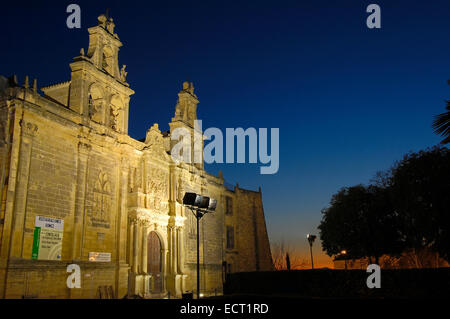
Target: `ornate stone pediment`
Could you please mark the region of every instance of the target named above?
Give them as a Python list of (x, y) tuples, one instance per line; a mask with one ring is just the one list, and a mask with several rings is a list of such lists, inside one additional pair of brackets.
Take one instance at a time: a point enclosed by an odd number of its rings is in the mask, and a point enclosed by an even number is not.
[(167, 215), (160, 214), (147, 209), (141, 208), (137, 208), (130, 211), (129, 212), (129, 218), (138, 222), (143, 222), (148, 225), (154, 224), (160, 226), (165, 227), (168, 225), (169, 221), (169, 216)]
[(151, 128), (147, 130), (145, 142), (146, 145), (145, 150), (151, 151), (152, 155), (164, 160), (170, 160), (170, 157), (165, 150), (164, 141), (161, 131), (160, 131), (157, 123), (155, 123)]

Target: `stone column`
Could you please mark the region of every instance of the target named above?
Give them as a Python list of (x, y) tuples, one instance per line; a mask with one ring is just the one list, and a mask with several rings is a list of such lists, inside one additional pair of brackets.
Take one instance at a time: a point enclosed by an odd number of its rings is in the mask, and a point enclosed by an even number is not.
[(173, 260), (172, 251), (173, 253), (172, 246), (172, 226), (168, 225), (167, 228), (167, 238), (168, 248), (167, 246), (168, 253), (167, 270), (168, 270), (167, 273), (171, 274), (172, 272), (173, 266)]
[(129, 164), (126, 157), (122, 157), (120, 161), (120, 165), (118, 168), (118, 178), (119, 182), (118, 187), (119, 191), (118, 202), (118, 212), (116, 229), (117, 233), (116, 241), (117, 253), (116, 287), (115, 292), (117, 297), (119, 298), (127, 293), (129, 278), (128, 280), (129, 271), (127, 263), (127, 258), (128, 230), (128, 209), (127, 205), (128, 193), (128, 186)]
[(170, 251), (167, 249), (162, 249), (162, 263), (163, 261), (162, 270), (162, 274), (161, 274), (163, 282), (163, 290), (164, 290), (168, 289), (167, 285), (168, 271), (168, 264), (167, 259), (171, 259), (168, 257)]
[(184, 259), (183, 240), (183, 227), (177, 227), (177, 253), (178, 251), (177, 260), (177, 269), (179, 274), (183, 274), (184, 268), (183, 270), (184, 263)]
[(148, 223), (144, 222), (142, 228), (142, 271), (143, 273), (147, 273), (148, 255), (147, 257), (148, 249)]
[(126, 158), (122, 158), (120, 168), (121, 172), (119, 172), (121, 176), (120, 183), (120, 212), (118, 234), (119, 235), (118, 242), (119, 240), (118, 249), (118, 259), (120, 263), (125, 263), (126, 257), (127, 231), (128, 209), (127, 205), (128, 193), (128, 183), (129, 167)]
[(171, 228), (172, 248), (172, 273), (176, 275), (178, 273), (177, 260), (178, 248), (177, 241), (177, 230), (176, 226), (172, 226)]
[(133, 254), (132, 271), (135, 273), (137, 273), (138, 269), (138, 223), (136, 219), (133, 224)]
[(32, 143), (34, 137), (38, 129), (37, 125), (22, 120), (21, 124), (22, 130), (22, 135), (19, 154), (19, 162), (17, 174), (17, 181), (15, 194), (13, 219), (12, 236), (10, 255), (12, 257), (23, 257), (23, 239), (25, 220), (26, 207), (28, 186), (30, 165), (31, 161)]
[(146, 221), (141, 221), (141, 227), (140, 225), (141, 230), (140, 239), (141, 247), (140, 258), (141, 256), (140, 265), (140, 273), (142, 274), (141, 279), (141, 291), (143, 295), (145, 295), (149, 292), (148, 285), (148, 276), (146, 275), (147, 271), (147, 230), (148, 226)]
[(127, 261), (130, 267), (132, 266), (133, 262), (134, 245), (133, 241), (134, 235), (134, 223), (132, 219), (130, 217), (128, 220), (128, 229), (129, 227), (128, 234), (128, 249), (127, 254), (128, 252)]

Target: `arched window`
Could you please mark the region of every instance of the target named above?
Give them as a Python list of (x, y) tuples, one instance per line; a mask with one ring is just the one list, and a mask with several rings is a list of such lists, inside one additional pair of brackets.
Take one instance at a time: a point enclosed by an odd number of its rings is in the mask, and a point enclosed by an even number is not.
[(88, 100), (88, 111), (90, 119), (98, 123), (103, 123), (104, 115), (103, 117), (104, 111), (103, 113), (104, 103), (103, 92), (101, 88), (96, 84), (95, 83), (90, 87), (89, 91)]
[(108, 67), (107, 58), (105, 54), (106, 53), (103, 53), (102, 62), (102, 66), (105, 71)]
[(94, 105), (92, 95), (90, 92), (88, 98), (88, 103), (89, 117), (91, 118), (94, 112)]
[(111, 98), (110, 113), (110, 127), (115, 130), (117, 131), (121, 131), (122, 129), (121, 124), (122, 126), (123, 120), (122, 118), (123, 114), (123, 109), (124, 105), (119, 95), (115, 95)]

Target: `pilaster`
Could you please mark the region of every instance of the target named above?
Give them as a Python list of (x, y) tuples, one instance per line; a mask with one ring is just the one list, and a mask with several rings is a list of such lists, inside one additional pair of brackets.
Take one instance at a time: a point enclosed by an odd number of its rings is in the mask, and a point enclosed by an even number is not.
[(20, 124), (22, 128), (22, 132), (20, 146), (19, 165), (17, 175), (17, 180), (14, 203), (15, 203), (13, 216), (12, 237), (10, 252), (10, 257), (16, 257), (23, 258), (23, 245), (24, 227), (26, 211), (26, 207), (28, 186), (30, 165), (31, 160), (32, 144), (33, 139), (39, 129), (36, 124), (22, 120)]
[(91, 148), (90, 145), (83, 142), (78, 142), (78, 154), (77, 177), (75, 204), (75, 209), (74, 226), (73, 237), (72, 260), (82, 260), (83, 235), (84, 231), (85, 209), (86, 184), (87, 176), (88, 159)]

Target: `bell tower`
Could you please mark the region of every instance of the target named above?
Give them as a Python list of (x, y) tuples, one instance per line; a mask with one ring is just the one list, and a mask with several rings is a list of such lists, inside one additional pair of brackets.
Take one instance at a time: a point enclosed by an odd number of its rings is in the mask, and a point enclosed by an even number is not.
[(127, 134), (128, 130), (129, 100), (134, 91), (129, 88), (129, 84), (126, 81), (127, 72), (125, 71), (126, 65), (119, 68), (118, 56), (120, 48), (122, 44), (118, 36), (114, 31), (115, 25), (112, 18), (108, 18), (103, 14), (98, 17), (98, 25), (88, 29), (89, 35), (89, 46), (86, 56), (82, 48), (79, 56), (74, 58), (74, 62), (70, 64), (72, 70), (71, 77), (69, 107), (89, 120), (107, 127), (117, 132)]
[[(191, 139), (190, 142), (191, 155), (190, 157), (192, 162), (198, 169), (203, 169), (203, 144), (204, 146), (202, 128), (196, 125), (197, 115), (197, 106), (199, 101), (194, 92), (194, 86), (192, 82), (186, 81), (183, 84), (182, 89), (178, 94), (178, 99), (175, 110), (175, 115), (172, 119), (172, 121), (169, 125), (171, 134), (176, 129), (181, 128), (190, 134)], [(176, 145), (176, 141), (172, 141), (171, 149), (175, 143)]]
[(194, 128), (194, 122), (197, 118), (197, 106), (199, 102), (198, 98), (194, 93), (194, 87), (192, 82), (184, 81), (182, 90), (178, 94), (178, 100), (176, 106), (175, 115), (171, 122), (180, 122), (184, 125), (189, 127)]

